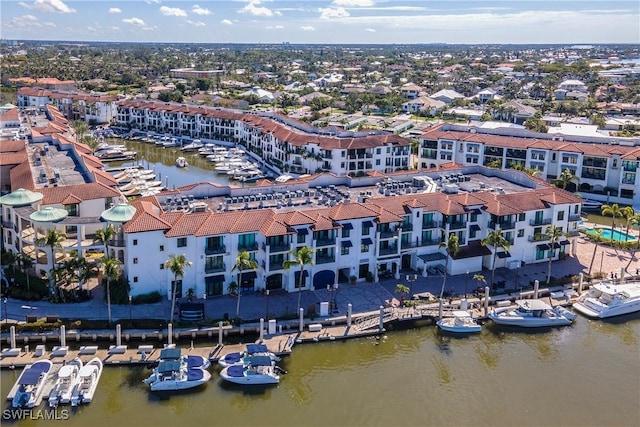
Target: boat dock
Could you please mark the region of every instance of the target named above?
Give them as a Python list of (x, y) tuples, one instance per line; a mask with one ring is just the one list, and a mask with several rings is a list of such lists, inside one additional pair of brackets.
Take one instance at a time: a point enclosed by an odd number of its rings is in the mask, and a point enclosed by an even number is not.
[[(63, 365), (62, 363), (54, 363), (49, 374), (46, 379), (42, 386), (43, 390), (41, 394), (36, 399), (34, 407), (38, 407), (42, 402), (43, 399), (48, 399), (49, 395), (55, 384), (57, 378), (57, 374), (60, 369)], [(19, 382), (16, 382), (11, 389), (7, 396), (7, 401), (12, 401), (18, 390), (19, 386)], [(30, 363), (24, 366), (24, 371), (31, 367), (33, 363)], [(34, 363), (37, 360), (33, 360)]]

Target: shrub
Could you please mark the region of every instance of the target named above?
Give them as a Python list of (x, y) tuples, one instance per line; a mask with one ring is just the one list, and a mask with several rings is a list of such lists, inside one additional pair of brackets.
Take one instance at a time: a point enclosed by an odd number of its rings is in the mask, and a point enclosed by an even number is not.
[(162, 300), (162, 296), (159, 291), (154, 291), (149, 293), (137, 295), (132, 298), (132, 304), (146, 304), (157, 303)]

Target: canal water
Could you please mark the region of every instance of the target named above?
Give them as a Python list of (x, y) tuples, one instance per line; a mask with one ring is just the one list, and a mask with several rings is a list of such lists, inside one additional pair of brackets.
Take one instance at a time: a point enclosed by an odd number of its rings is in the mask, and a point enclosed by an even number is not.
[[(514, 426), (639, 426), (640, 420), (640, 314), (616, 319), (616, 324), (577, 318), (573, 326), (534, 333), (494, 328), (488, 323), (481, 334), (462, 338), (441, 336), (434, 327), (424, 324), (412, 329), (389, 331), (379, 337), (296, 345), (280, 365), (288, 371), (278, 385), (257, 389), (227, 385), (220, 380), (217, 367), (211, 367), (213, 378), (204, 388), (188, 393), (159, 396), (151, 394), (141, 382), (150, 372), (146, 367), (106, 366), (93, 403), (69, 413), (70, 419), (57, 424), (68, 426), (237, 426)], [(1, 372), (1, 392), (5, 397), (20, 373), (18, 369)], [(27, 420), (15, 423), (21, 426), (46, 426), (56, 421)]]

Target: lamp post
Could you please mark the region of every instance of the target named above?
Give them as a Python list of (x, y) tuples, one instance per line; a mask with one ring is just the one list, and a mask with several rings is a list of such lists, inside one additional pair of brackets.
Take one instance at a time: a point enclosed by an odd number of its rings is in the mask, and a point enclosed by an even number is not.
[(207, 292), (203, 293), (203, 320), (204, 320), (206, 316), (205, 315), (206, 302), (207, 296)]
[(467, 294), (468, 282), (470, 270), (469, 272), (468, 268), (465, 272), (465, 278), (464, 295), (465, 300), (467, 298)]
[(128, 297), (129, 304), (130, 318), (130, 323), (132, 320), (132, 297), (130, 294)]
[(338, 287), (339, 286), (338, 283), (334, 283), (333, 286), (333, 302), (332, 306), (333, 308), (333, 312), (336, 313), (338, 312), (337, 300), (336, 299)]
[(8, 323), (8, 315), (7, 311), (8, 299), (7, 297), (4, 297), (4, 307), (5, 323)]
[(266, 316), (267, 322), (269, 319), (269, 297), (270, 291), (269, 289), (265, 289), (265, 296), (266, 312)]

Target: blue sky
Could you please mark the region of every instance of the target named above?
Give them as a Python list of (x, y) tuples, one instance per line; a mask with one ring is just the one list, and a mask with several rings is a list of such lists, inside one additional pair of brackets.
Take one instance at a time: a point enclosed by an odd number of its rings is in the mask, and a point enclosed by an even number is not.
[(640, 0), (575, 1), (549, 0), (452, 1), (448, 0), (201, 0), (194, 1), (136, 0), (125, 1), (73, 0), (2, 0), (0, 7), (1, 16), (0, 37), (7, 39), (96, 41), (216, 43), (436, 43), (557, 43), (565, 44), (594, 43), (640, 43)]

